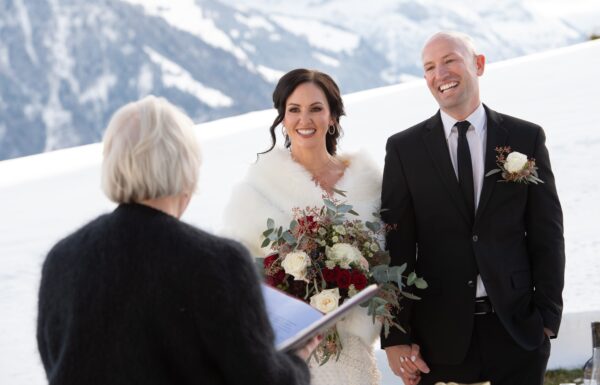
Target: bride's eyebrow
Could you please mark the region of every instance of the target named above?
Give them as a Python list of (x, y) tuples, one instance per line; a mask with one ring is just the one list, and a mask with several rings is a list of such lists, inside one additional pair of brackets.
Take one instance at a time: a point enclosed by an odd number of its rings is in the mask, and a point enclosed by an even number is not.
[[(322, 105), (323, 103), (319, 101), (315, 102), (314, 102), (309, 105), (311, 106), (318, 105)], [(294, 103), (288, 103), (287, 107), (292, 106), (300, 106), (300, 104)]]

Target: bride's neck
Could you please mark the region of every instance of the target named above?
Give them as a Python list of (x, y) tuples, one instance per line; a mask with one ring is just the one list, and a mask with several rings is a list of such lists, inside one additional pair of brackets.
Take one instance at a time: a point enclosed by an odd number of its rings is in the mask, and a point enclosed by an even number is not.
[(310, 151), (295, 151), (292, 147), (291, 152), (292, 158), (310, 172), (314, 181), (325, 191), (330, 195), (332, 195), (336, 184), (344, 173), (347, 164), (334, 156), (330, 155), (326, 150), (322, 152)]
[(326, 150), (318, 151), (311, 150), (309, 151), (305, 151), (294, 149), (292, 145), (291, 152), (292, 159), (300, 164), (311, 173), (314, 177), (318, 177), (323, 171), (335, 165), (335, 157), (329, 154)]

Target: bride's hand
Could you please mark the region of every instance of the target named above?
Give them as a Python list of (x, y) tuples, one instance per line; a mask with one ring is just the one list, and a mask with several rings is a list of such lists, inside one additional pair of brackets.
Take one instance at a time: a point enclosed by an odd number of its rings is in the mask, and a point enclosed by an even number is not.
[(411, 345), (401, 345), (386, 347), (385, 350), (388, 360), (389, 365), (395, 375), (401, 377), (404, 383), (408, 385), (417, 385), (420, 381), (421, 377), (421, 373), (429, 373), (430, 370), (420, 354), (419, 347), (416, 343)]
[(303, 348), (296, 351), (296, 355), (303, 359), (306, 362), (314, 350), (318, 346), (321, 341), (323, 337), (319, 335), (310, 340)]

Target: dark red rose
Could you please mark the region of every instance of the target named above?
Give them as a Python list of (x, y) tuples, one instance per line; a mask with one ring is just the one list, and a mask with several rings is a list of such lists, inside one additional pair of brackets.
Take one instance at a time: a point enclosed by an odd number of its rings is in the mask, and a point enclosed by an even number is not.
[(335, 282), (337, 279), (337, 271), (333, 270), (335, 269), (330, 269), (326, 268), (322, 270), (324, 280), (327, 282)]
[(302, 281), (294, 280), (290, 283), (289, 288), (289, 292), (296, 297), (300, 298), (304, 298), (304, 297), (306, 293), (306, 282)]
[(264, 259), (263, 263), (265, 268), (269, 268), (277, 259), (279, 256), (279, 254), (277, 253), (273, 253), (264, 258)]
[(306, 232), (313, 232), (317, 230), (318, 226), (317, 222), (314, 220), (314, 216), (310, 215), (308, 215), (298, 219), (298, 223), (303, 231)]
[(337, 284), (339, 288), (343, 289), (347, 289), (351, 283), (351, 276), (350, 271), (341, 268), (337, 276)]
[(285, 273), (283, 269), (279, 268), (274, 268), (276, 269), (270, 269), (267, 273), (265, 277), (265, 282), (269, 285), (275, 287), (279, 285), (284, 282), (285, 277)]
[(357, 290), (361, 290), (365, 288), (367, 284), (367, 280), (366, 276), (362, 273), (358, 271), (353, 271), (353, 272), (351, 276), (351, 282)]

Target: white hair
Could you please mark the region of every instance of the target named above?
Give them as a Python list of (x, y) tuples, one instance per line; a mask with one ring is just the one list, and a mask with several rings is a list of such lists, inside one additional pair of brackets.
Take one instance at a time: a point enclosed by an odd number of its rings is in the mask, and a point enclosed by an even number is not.
[(469, 55), (474, 57), (478, 55), (473, 39), (468, 35), (464, 33), (455, 31), (442, 31), (436, 33), (427, 39), (423, 47), (422, 54), (424, 49), (429, 43), (435, 39), (439, 38), (443, 38), (451, 40), (458, 42), (461, 47), (465, 49), (465, 53)]
[(128, 203), (193, 192), (196, 188), (201, 160), (199, 146), (193, 128), (193, 123), (185, 114), (165, 99), (150, 95), (138, 101), (127, 104), (114, 113), (105, 132), (102, 171), (102, 189), (109, 199), (118, 203)]

